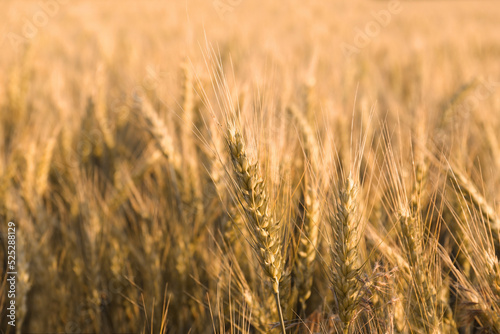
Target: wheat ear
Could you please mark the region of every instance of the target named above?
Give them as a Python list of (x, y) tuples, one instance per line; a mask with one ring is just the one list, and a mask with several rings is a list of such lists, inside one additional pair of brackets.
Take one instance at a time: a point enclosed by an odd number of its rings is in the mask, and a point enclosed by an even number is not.
[(424, 157), (420, 156), (417, 160), (415, 164), (415, 181), (410, 197), (410, 204), (412, 211), (418, 213), (422, 208), (422, 196), (426, 186), (428, 170), (427, 166), (425, 162)]
[(37, 166), (36, 175), (36, 191), (39, 196), (45, 194), (49, 184), (48, 180), (50, 172), (54, 150), (57, 142), (55, 135), (48, 140), (46, 145), (41, 159)]
[(317, 163), (319, 158), (318, 150), (318, 146), (312, 130), (309, 124), (305, 118), (295, 106), (291, 106), (288, 110), (298, 124), (298, 128), (303, 142), (303, 147), (305, 156), (310, 168), (305, 173), (301, 207), (303, 226), (299, 237), (298, 252), (294, 270), (294, 277), (296, 277), (299, 300), (303, 311), (306, 309), (306, 301), (310, 298), (313, 279), (312, 270), (316, 257), (316, 250), (318, 245), (319, 235), (319, 201), (317, 197), (317, 183), (314, 179), (318, 171)]
[[(449, 173), (452, 179), (459, 185), (460, 189), (465, 197), (471, 201), (475, 206), (479, 208), (481, 212), (490, 223), (490, 226), (493, 232), (500, 233), (500, 220), (496, 212), (489, 204), (486, 200), (481, 194), (470, 180), (462, 173), (457, 169), (453, 169), (449, 168)], [(495, 240), (495, 242), (499, 243), (499, 240)]]
[(279, 290), (280, 282), (284, 266), (284, 262), (282, 254), (282, 241), (280, 223), (271, 215), (269, 204), (270, 199), (267, 192), (266, 185), (259, 168), (258, 162), (251, 162), (247, 154), (242, 134), (236, 126), (229, 126), (226, 138), (231, 157), (235, 178), (240, 194), (240, 201), (242, 205), (245, 216), (248, 221), (247, 226), (253, 236), (253, 246), (256, 251), (259, 261), (265, 273), (271, 280), (283, 333), (285, 333), (285, 329), (279, 297)]
[(348, 177), (340, 187), (336, 213), (332, 220), (332, 227), (334, 236), (334, 240), (331, 251), (332, 255), (333, 288), (337, 298), (339, 316), (343, 324), (343, 332), (347, 334), (350, 326), (355, 317), (356, 312), (358, 308), (360, 299), (360, 285), (357, 277), (359, 272), (358, 261), (358, 246), (360, 238), (360, 221), (357, 210), (357, 197), (358, 189), (356, 184), (352, 178)]
[(203, 213), (204, 209), (202, 188), (199, 186), (201, 182), (200, 178), (198, 162), (198, 153), (196, 149), (196, 143), (194, 142), (193, 135), (197, 131), (194, 118), (195, 104), (193, 79), (193, 73), (188, 63), (184, 63), (182, 67), (182, 77), (183, 75), (182, 86), (183, 90), (182, 97), (182, 110), (184, 119), (184, 123), (182, 127), (182, 142), (183, 162), (185, 167), (184, 178), (182, 186), (185, 206), (191, 208), (189, 217), (193, 222), (195, 226), (199, 225), (203, 219)]
[(425, 264), (427, 257), (423, 249), (423, 235), (418, 225), (418, 219), (411, 214), (409, 208), (399, 210), (398, 218), (401, 229), (403, 246), (410, 268), (410, 277), (417, 294), (415, 297), (423, 309), (420, 310), (420, 317), (424, 316), (422, 324), (427, 331), (436, 330), (439, 326), (439, 318), (436, 313), (437, 297), (436, 289), (432, 282), (428, 277), (428, 271)]
[(156, 111), (146, 97), (141, 97), (140, 102), (141, 114), (147, 126), (146, 128), (155, 141), (159, 149), (162, 153), (173, 166), (175, 170), (179, 171), (181, 170), (180, 165), (181, 165), (180, 158), (177, 151), (174, 148), (173, 141), (166, 126), (163, 121), (158, 115)]
[(182, 181), (183, 171), (180, 157), (178, 152), (174, 147), (173, 141), (166, 126), (162, 120), (158, 115), (156, 111), (147, 98), (143, 96), (139, 99), (140, 109), (140, 113), (146, 124), (146, 128), (147, 130), (153, 138), (159, 150), (167, 159), (176, 199), (179, 217), (185, 219), (184, 215), (181, 191), (178, 182)]

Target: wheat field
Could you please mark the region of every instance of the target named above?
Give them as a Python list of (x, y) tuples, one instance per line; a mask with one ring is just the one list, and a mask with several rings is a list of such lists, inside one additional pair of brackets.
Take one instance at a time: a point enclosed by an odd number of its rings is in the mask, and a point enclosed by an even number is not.
[(22, 1), (4, 0), (0, 4), (0, 333), (500, 333), (500, 39), (500, 5), (495, 1), (316, 1), (236, 0), (134, 1), (60, 0)]

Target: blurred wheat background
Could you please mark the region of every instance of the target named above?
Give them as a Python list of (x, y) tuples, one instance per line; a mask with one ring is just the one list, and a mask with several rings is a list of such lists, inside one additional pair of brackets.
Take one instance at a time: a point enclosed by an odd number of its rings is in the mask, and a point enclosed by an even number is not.
[[(5, 1), (0, 2), (0, 266), (0, 332), (10, 333), (500, 333), (500, 218), (497, 206), (500, 193), (500, 7), (497, 1), (252, 1), (248, 0), (184, 1)], [(7, 325), (7, 222), (16, 222), (16, 327)]]

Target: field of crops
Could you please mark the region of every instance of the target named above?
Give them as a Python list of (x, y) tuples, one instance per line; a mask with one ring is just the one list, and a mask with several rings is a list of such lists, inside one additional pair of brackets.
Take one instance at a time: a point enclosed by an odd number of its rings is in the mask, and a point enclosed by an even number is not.
[(22, 1), (2, 0), (0, 10), (0, 333), (500, 333), (500, 5), (495, 1), (393, 1), (161, 0), (134, 1), (60, 0)]

